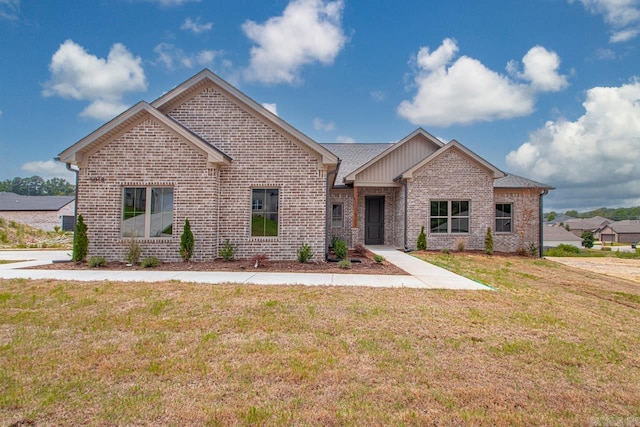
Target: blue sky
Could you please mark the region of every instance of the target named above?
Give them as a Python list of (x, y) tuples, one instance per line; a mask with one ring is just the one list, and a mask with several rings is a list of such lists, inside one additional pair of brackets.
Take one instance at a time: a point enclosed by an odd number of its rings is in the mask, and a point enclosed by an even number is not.
[(399, 140), (419, 126), (445, 141), (456, 139), (498, 167), (557, 187), (545, 200), (545, 211), (640, 205), (640, 0), (454, 0), (443, 2), (377, 0), (275, 0), (267, 2), (242, 0), (88, 0), (66, 1), (0, 0), (0, 179), (33, 175), (70, 177), (63, 166), (50, 160), (57, 154), (139, 100), (152, 101), (206, 66), (318, 142), (389, 142)]

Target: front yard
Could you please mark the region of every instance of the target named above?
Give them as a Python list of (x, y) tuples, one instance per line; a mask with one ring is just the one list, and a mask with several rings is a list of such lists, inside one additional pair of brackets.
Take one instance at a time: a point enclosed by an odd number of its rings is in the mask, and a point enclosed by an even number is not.
[(604, 276), (533, 258), (431, 253), (423, 257), (497, 288), (497, 292), (272, 286), (123, 283), (77, 283), (53, 281), (0, 280), (0, 424), (81, 425), (461, 425), (638, 425), (640, 414), (640, 284)]

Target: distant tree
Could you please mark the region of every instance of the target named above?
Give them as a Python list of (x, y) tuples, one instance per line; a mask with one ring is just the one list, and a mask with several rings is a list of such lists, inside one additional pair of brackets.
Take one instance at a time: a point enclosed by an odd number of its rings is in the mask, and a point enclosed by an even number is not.
[(25, 178), (16, 177), (2, 181), (0, 181), (0, 191), (8, 192), (12, 192), (16, 194), (37, 196), (46, 195), (75, 195), (75, 186), (71, 184), (64, 179), (55, 177), (45, 181), (39, 175)]
[(590, 231), (585, 231), (581, 234), (582, 242), (582, 246), (586, 248), (592, 248), (594, 245), (594, 241), (595, 241), (593, 233)]
[(580, 216), (577, 210), (570, 210), (565, 212), (565, 215), (568, 216), (572, 217), (577, 218)]
[(552, 211), (547, 215), (547, 221), (553, 221), (557, 216), (556, 212)]

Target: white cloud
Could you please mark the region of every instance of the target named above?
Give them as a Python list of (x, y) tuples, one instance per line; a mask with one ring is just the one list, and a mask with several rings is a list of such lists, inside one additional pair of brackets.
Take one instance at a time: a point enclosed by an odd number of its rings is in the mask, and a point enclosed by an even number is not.
[(204, 50), (194, 53), (186, 53), (181, 49), (172, 44), (166, 43), (161, 43), (154, 48), (154, 51), (158, 56), (155, 63), (162, 63), (169, 71), (178, 67), (191, 68), (198, 66), (210, 66), (214, 64), (215, 59), (223, 54), (223, 51), (208, 50)]
[[(624, 42), (636, 37), (640, 32), (640, 9), (638, 0), (579, 0), (587, 10), (595, 14), (600, 14), (604, 16), (605, 22), (613, 28), (612, 34), (610, 38), (610, 43)], [(572, 4), (576, 0), (567, 0)]]
[(273, 103), (262, 103), (261, 105), (266, 109), (277, 116), (278, 115), (277, 110), (277, 104)]
[(340, 134), (337, 138), (337, 142), (340, 143), (348, 143), (352, 144), (356, 143), (355, 139), (353, 139), (353, 138), (341, 135)]
[(377, 102), (383, 101), (386, 97), (386, 93), (380, 90), (376, 90), (378, 91), (371, 91), (370, 93), (371, 99)]
[(0, 117), (2, 117), (3, 113), (2, 109), (1, 111), (0, 109)]
[(596, 87), (588, 90), (584, 104), (585, 113), (575, 121), (561, 120), (547, 122), (544, 127), (530, 134), (529, 140), (507, 155), (506, 163), (515, 172), (560, 188), (557, 193), (570, 200), (579, 201), (581, 197), (584, 203), (602, 206), (640, 197), (640, 117), (640, 81), (635, 79), (619, 87)]
[(479, 121), (489, 121), (529, 115), (534, 111), (535, 96), (537, 92), (559, 90), (567, 86), (566, 77), (558, 74), (559, 58), (554, 52), (550, 52), (538, 45), (528, 51), (523, 59), (524, 71), (518, 73), (516, 61), (510, 61), (507, 66), (508, 72), (518, 81), (489, 69), (477, 60), (463, 55), (454, 61), (458, 50), (457, 42), (452, 39), (445, 39), (440, 47), (431, 53), (428, 47), (422, 47), (413, 60), (418, 69), (414, 79), (418, 91), (411, 101), (404, 100), (398, 107), (398, 114), (416, 125), (447, 126), (455, 124), (467, 124)]
[(0, 20), (14, 21), (19, 18), (20, 6), (20, 0), (0, 0)]
[(331, 131), (335, 129), (335, 125), (333, 121), (325, 121), (320, 118), (314, 118), (313, 122), (313, 126), (315, 130), (327, 131)]
[(66, 169), (66, 164), (52, 160), (47, 160), (45, 161), (35, 161), (24, 163), (21, 167), (21, 169), (30, 174), (39, 176), (46, 180), (55, 177), (59, 177), (65, 179), (71, 183), (75, 183), (75, 174)]
[(213, 26), (213, 23), (200, 23), (200, 18), (198, 17), (194, 22), (191, 18), (187, 18), (180, 28), (180, 29), (184, 30), (188, 30), (194, 32), (195, 34), (199, 34), (211, 30)]
[(63, 98), (91, 101), (91, 103), (81, 114), (85, 116), (100, 119), (108, 119), (112, 117), (114, 111), (120, 112), (126, 107), (122, 102), (122, 98), (127, 92), (144, 91), (148, 88), (140, 57), (134, 57), (123, 44), (117, 43), (112, 46), (106, 60), (86, 52), (84, 48), (71, 40), (67, 40), (60, 47), (53, 56), (49, 67), (51, 74), (51, 79), (46, 83), (43, 92), (43, 96), (59, 96)]
[(164, 7), (179, 6), (186, 3), (193, 2), (200, 2), (200, 0), (146, 0), (155, 3), (156, 3)]
[(300, 67), (314, 63), (331, 64), (346, 43), (347, 39), (341, 27), (342, 12), (344, 5), (343, 0), (328, 2), (321, 0), (292, 0), (285, 9), (282, 15), (268, 19), (263, 25), (252, 21), (246, 21), (242, 26), (245, 35), (256, 44), (250, 50), (250, 65), (245, 71), (245, 79), (269, 84), (284, 83), (292, 84), (300, 81)]

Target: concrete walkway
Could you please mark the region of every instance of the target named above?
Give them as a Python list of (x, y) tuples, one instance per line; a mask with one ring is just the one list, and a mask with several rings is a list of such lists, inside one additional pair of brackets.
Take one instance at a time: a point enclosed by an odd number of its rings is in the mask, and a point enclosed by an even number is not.
[(415, 258), (391, 248), (374, 247), (373, 250), (412, 275), (373, 275), (314, 273), (296, 273), (177, 271), (139, 270), (133, 271), (117, 270), (30, 270), (25, 268), (52, 263), (53, 260), (61, 261), (70, 259), (70, 251), (0, 251), (0, 260), (28, 260), (23, 262), (0, 264), (0, 278), (50, 279), (61, 280), (89, 281), (156, 282), (175, 280), (189, 282), (215, 284), (224, 283), (241, 283), (262, 285), (295, 284), (311, 286), (353, 286), (427, 288), (432, 289), (462, 289), (489, 290), (490, 288)]

